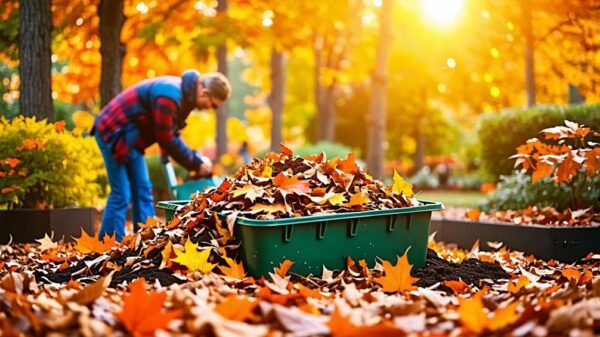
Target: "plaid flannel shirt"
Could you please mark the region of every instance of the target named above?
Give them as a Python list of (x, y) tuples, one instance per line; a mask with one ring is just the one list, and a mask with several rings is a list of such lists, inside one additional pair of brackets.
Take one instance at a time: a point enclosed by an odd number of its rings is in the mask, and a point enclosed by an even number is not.
[(180, 137), (180, 129), (185, 126), (185, 120), (194, 107), (196, 86), (198, 73), (194, 71), (187, 71), (181, 78), (172, 76), (165, 76), (143, 81), (125, 90), (110, 101), (102, 110), (95, 122), (94, 132), (98, 132), (104, 142), (111, 143), (113, 155), (118, 162), (125, 163), (129, 152), (133, 147), (142, 152), (151, 145), (157, 142), (163, 151), (189, 170), (196, 170), (201, 162), (199, 155), (185, 144)]

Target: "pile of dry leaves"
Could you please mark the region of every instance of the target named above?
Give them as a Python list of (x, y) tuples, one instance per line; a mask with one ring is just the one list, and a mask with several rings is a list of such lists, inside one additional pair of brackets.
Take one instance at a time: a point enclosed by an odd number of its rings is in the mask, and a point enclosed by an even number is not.
[(448, 210), (443, 212), (443, 216), (449, 218), (465, 218), (471, 220), (495, 221), (506, 222), (521, 225), (541, 225), (559, 227), (596, 227), (600, 226), (600, 214), (594, 211), (592, 207), (573, 211), (569, 209), (561, 212), (552, 207), (546, 207), (530, 206), (521, 210), (505, 210), (488, 213), (478, 209), (460, 210)]
[[(270, 154), (263, 161), (256, 160), (215, 189), (199, 195), (167, 224), (149, 219), (139, 232), (128, 236), (118, 243), (112, 237), (98, 238), (83, 233), (74, 244), (57, 243), (47, 236), (35, 244), (0, 246), (0, 335), (47, 334), (96, 336), (105, 335), (127, 335), (143, 336), (157, 334), (234, 336), (327, 335), (340, 336), (413, 334), (427, 336), (504, 334), (512, 331), (513, 336), (563, 334), (577, 328), (581, 333), (592, 333), (600, 328), (600, 255), (591, 254), (578, 264), (568, 266), (554, 261), (545, 262), (499, 246), (495, 252), (480, 252), (476, 246), (469, 252), (447, 248), (430, 240), (427, 266), (414, 271), (405, 255), (394, 261), (355, 261), (348, 258), (346, 270), (334, 271), (324, 268), (320, 275), (299, 276), (292, 273), (294, 261), (284, 261), (266, 279), (247, 277), (241, 262), (236, 261), (236, 249), (239, 245), (232, 236), (235, 217), (271, 218), (417, 205), (409, 186), (396, 175), (393, 186), (387, 187), (360, 170), (351, 155), (342, 160), (326, 160), (323, 155), (304, 159), (294, 156), (284, 147), (281, 154)], [(224, 222), (218, 214), (226, 215)]]

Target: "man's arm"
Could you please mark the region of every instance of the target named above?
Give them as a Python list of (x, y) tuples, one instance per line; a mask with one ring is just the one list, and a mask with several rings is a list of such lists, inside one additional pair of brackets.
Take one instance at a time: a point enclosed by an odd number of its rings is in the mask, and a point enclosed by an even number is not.
[(160, 97), (156, 99), (152, 113), (154, 120), (154, 130), (155, 138), (161, 148), (177, 162), (189, 170), (197, 170), (202, 162), (200, 156), (183, 142), (180, 136), (174, 132), (174, 117), (177, 110), (177, 106), (174, 100), (164, 97)]

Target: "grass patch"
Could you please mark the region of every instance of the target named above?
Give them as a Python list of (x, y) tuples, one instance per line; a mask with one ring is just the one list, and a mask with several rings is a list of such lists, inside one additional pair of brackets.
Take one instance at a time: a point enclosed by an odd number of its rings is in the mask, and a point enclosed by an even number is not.
[(476, 191), (450, 191), (438, 190), (436, 191), (423, 191), (416, 194), (416, 197), (419, 199), (441, 202), (446, 206), (463, 207), (468, 208), (473, 208), (478, 206), (479, 202), (483, 200), (486, 195), (483, 193)]

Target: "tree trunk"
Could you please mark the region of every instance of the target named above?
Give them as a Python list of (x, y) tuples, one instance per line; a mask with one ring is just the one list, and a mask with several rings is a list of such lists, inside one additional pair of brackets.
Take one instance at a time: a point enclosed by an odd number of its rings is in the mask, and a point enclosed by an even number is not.
[(273, 49), (271, 54), (270, 69), (271, 91), (268, 98), (269, 105), (272, 112), (271, 131), (271, 151), (279, 151), (282, 140), (282, 119), (284, 103), (284, 95), (286, 71), (286, 61), (283, 53), (274, 49)]
[(533, 107), (536, 103), (535, 75), (534, 70), (534, 39), (532, 21), (531, 4), (530, 0), (528, 0), (523, 3), (523, 31), (525, 38), (524, 55), (525, 53), (525, 75), (527, 99), (527, 107)]
[(387, 75), (389, 54), (392, 37), (391, 34), (391, 24), (393, 4), (393, 0), (383, 0), (379, 18), (380, 26), (379, 39), (376, 51), (376, 61), (375, 68), (372, 75), (372, 90), (369, 115), (368, 138), (367, 148), (368, 154), (368, 168), (370, 173), (374, 178), (381, 179), (384, 174), (384, 168), (385, 150), (384, 146), (386, 125), (385, 126), (387, 103)]
[(424, 134), (420, 130), (416, 130), (415, 139), (416, 143), (416, 147), (414, 157), (414, 173), (419, 172), (424, 166), (425, 160), (426, 142), (426, 138)]
[(316, 142), (320, 141), (322, 137), (321, 125), (323, 124), (322, 104), (323, 98), (323, 87), (320, 82), (321, 71), (322, 63), (322, 37), (317, 35), (313, 46), (314, 60), (314, 79), (315, 99), (316, 115), (315, 119), (318, 125), (315, 128), (315, 138)]
[(51, 32), (52, 28), (51, 5), (51, 0), (21, 0), (20, 5), (19, 46), (20, 96), (20, 112), (26, 116), (35, 116), (40, 119), (54, 120), (54, 114), (52, 98), (51, 75)]
[[(216, 160), (218, 161), (221, 156), (227, 152), (227, 120), (229, 113), (229, 102), (225, 101), (216, 111)], [(217, 53), (218, 71), (226, 76), (228, 75), (227, 54), (227, 49), (226, 42), (225, 42), (217, 47)], [(217, 11), (222, 15), (226, 14), (228, 7), (227, 0), (218, 0)]]
[(101, 63), (101, 76), (100, 87), (101, 105), (102, 107), (109, 103), (111, 99), (117, 95), (122, 89), (121, 79), (122, 75), (122, 65), (126, 47), (120, 40), (122, 28), (125, 20), (124, 11), (124, 0), (101, 0), (98, 7), (99, 23)]
[(331, 59), (326, 62), (323, 61), (323, 49), (325, 45), (325, 39), (319, 36), (314, 45), (315, 69), (315, 99), (317, 111), (317, 119), (318, 123), (317, 128), (317, 141), (322, 141), (333, 142), (335, 135), (335, 83), (325, 86), (320, 82), (321, 70), (324, 67), (333, 67)]

